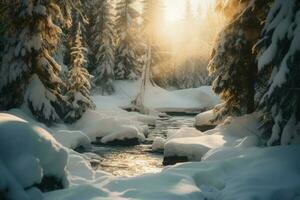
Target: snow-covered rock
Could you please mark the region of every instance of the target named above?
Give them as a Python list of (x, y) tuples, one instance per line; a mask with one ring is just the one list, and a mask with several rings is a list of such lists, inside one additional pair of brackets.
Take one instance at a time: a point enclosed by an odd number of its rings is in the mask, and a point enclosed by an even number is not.
[(72, 185), (86, 184), (91, 181), (93, 181), (96, 179), (102, 179), (109, 176), (112, 176), (107, 173), (100, 171), (96, 171), (92, 168), (89, 157), (83, 154), (80, 154), (74, 151), (70, 150), (68, 152), (69, 154), (69, 158), (67, 166), (68, 174), (68, 179)]
[(80, 130), (84, 133), (93, 141), (100, 137), (102, 143), (112, 142), (116, 140), (137, 139), (142, 142), (145, 138), (144, 132), (147, 131), (144, 126), (137, 122), (129, 119), (123, 118), (119, 118), (117, 117), (104, 115), (96, 111), (87, 111), (81, 119), (76, 122), (73, 126), (73, 129)]
[(186, 157), (186, 160), (195, 161), (200, 161), (203, 156), (209, 151), (225, 147), (247, 148), (259, 145), (260, 142), (258, 138), (254, 133), (259, 133), (259, 125), (258, 120), (259, 113), (254, 113), (254, 114), (243, 116), (244, 117), (229, 118), (222, 124), (221, 124), (214, 129), (202, 133), (198, 136), (193, 133), (191, 138), (187, 132), (185, 135), (183, 131), (182, 137), (176, 138), (169, 138), (164, 146), (164, 156), (167, 161), (170, 157), (176, 159), (176, 157)]
[(211, 149), (213, 149), (221, 147), (226, 143), (224, 136), (220, 135), (204, 135), (206, 136), (195, 137), (177, 138), (169, 140), (165, 145), (164, 156), (165, 157), (170, 157), (174, 156), (179, 157), (186, 157), (191, 161), (200, 161), (203, 155), (209, 151)]
[(152, 150), (155, 151), (162, 151), (164, 150), (164, 146), (166, 141), (167, 140), (161, 137), (156, 137), (153, 142), (152, 146)]
[(169, 141), (176, 138), (179, 139), (179, 138), (196, 137), (202, 136), (203, 134), (202, 132), (194, 128), (190, 127), (182, 127), (177, 130), (168, 130), (166, 139), (159, 137), (155, 138), (152, 144), (152, 150), (155, 151), (163, 151), (165, 147), (165, 144)]
[(198, 129), (202, 131), (206, 131), (212, 129), (217, 126), (220, 122), (216, 121), (214, 121), (214, 119), (216, 116), (214, 110), (208, 110), (210, 111), (203, 112), (197, 115), (195, 121), (195, 125)]
[(54, 138), (58, 141), (64, 146), (71, 149), (75, 149), (79, 147), (82, 147), (86, 149), (90, 148), (91, 144), (90, 138), (87, 135), (80, 131), (59, 130), (58, 130), (57, 132), (53, 132), (53, 134)]
[(58, 180), (64, 186), (68, 186), (67, 176), (65, 168), (67, 163), (68, 155), (66, 151), (53, 137), (50, 133), (41, 127), (32, 124), (23, 119), (13, 115), (4, 113), (0, 113), (0, 175), (0, 191), (4, 193), (10, 199), (30, 199), (31, 195), (38, 194), (32, 190), (29, 195), (24, 190), (32, 187), (36, 184), (40, 184), (45, 177), (52, 177)]
[(175, 130), (169, 130), (167, 134), (167, 138), (168, 140), (178, 138), (194, 137), (198, 137), (203, 135), (203, 132), (200, 131), (194, 128), (190, 127), (183, 127), (179, 128), (180, 129), (173, 131)]

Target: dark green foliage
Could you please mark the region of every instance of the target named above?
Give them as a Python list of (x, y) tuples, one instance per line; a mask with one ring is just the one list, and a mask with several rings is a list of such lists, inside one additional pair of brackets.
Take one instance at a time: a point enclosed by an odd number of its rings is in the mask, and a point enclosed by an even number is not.
[(19, 106), (25, 102), (37, 119), (48, 124), (55, 121), (59, 121), (64, 102), (63, 98), (60, 93), (60, 89), (63, 84), (59, 77), (60, 67), (52, 57), (56, 50), (60, 38), (61, 30), (58, 24), (64, 24), (65, 22), (61, 12), (62, 5), (58, 4), (55, 0), (49, 1), (28, 1), (16, 2), (16, 5), (7, 7), (4, 17), (11, 20), (6, 21), (7, 27), (4, 34), (6, 41), (1, 62), (1, 75), (0, 91), (1, 95), (0, 100), (2, 109), (8, 109)]
[(227, 115), (237, 115), (254, 112), (255, 108), (255, 86), (257, 74), (257, 67), (255, 61), (256, 55), (252, 53), (252, 48), (258, 39), (262, 28), (260, 16), (256, 13), (264, 11), (264, 8), (258, 0), (255, 4), (251, 4), (240, 14), (220, 33), (217, 43), (213, 51), (212, 58), (209, 65), (209, 69), (212, 76), (216, 77), (213, 83), (213, 89), (225, 102), (224, 107), (219, 111), (217, 119), (219, 119)]
[(299, 42), (300, 36), (300, 2), (295, 0), (286, 1), (280, 0), (276, 0), (272, 5), (267, 19), (262, 38), (256, 46), (256, 50), (258, 50), (259, 54), (258, 58), (259, 76), (260, 81), (258, 83), (257, 95), (259, 99), (259, 109), (263, 114), (263, 127), (264, 136), (268, 141), (268, 145), (276, 145), (281, 144), (283, 145), (290, 144), (299, 136), (300, 126), (300, 94), (299, 90), (300, 86), (300, 46)]
[(114, 91), (113, 85), (114, 75), (115, 53), (114, 45), (115, 43), (115, 35), (113, 18), (113, 14), (112, 12), (113, 8), (111, 2), (108, 0), (99, 1), (101, 0), (96, 0), (93, 5), (93, 9), (91, 10), (92, 24), (89, 28), (90, 36), (88, 41), (89, 46), (91, 50), (89, 60), (91, 61), (89, 69), (94, 77), (94, 84), (96, 90), (103, 94), (112, 94)]
[(135, 35), (135, 31), (137, 24), (137, 17), (139, 17), (139, 13), (132, 7), (133, 0), (120, 0), (117, 4), (116, 9), (117, 13), (116, 26), (118, 38), (117, 41), (116, 59), (115, 74), (115, 78), (120, 80), (125, 79), (133, 79), (137, 78), (138, 71), (139, 65), (137, 51), (137, 43), (138, 41)]
[(84, 69), (84, 64), (87, 62), (84, 54), (87, 50), (82, 45), (81, 25), (79, 22), (76, 33), (75, 40), (71, 49), (71, 64), (70, 69), (68, 73), (68, 78), (67, 99), (70, 104), (70, 110), (64, 118), (65, 121), (69, 123), (73, 123), (82, 117), (85, 112), (89, 109), (94, 109), (95, 106), (90, 95), (90, 91), (91, 87), (90, 82), (90, 75), (85, 67)]

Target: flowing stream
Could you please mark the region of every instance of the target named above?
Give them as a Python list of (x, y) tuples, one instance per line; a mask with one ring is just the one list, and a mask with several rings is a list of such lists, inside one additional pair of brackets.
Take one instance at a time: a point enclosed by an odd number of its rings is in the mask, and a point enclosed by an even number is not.
[(175, 130), (185, 126), (186, 127), (193, 127), (194, 123), (194, 116), (175, 116), (167, 118), (162, 118), (157, 120), (156, 126), (151, 128), (147, 139), (145, 143), (138, 145), (129, 147), (115, 146), (93, 146), (93, 152), (99, 155), (102, 159), (99, 164), (94, 167), (110, 173), (116, 176), (130, 177), (144, 174), (149, 173), (155, 173), (159, 172), (163, 169), (162, 160), (163, 162), (163, 157), (162, 153), (156, 153), (152, 152), (151, 147), (154, 138), (158, 136), (161, 137), (166, 138), (168, 130)]

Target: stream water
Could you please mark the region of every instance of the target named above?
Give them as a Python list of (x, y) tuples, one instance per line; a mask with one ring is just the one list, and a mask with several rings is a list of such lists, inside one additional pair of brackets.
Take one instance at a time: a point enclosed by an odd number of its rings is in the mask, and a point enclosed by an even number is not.
[(188, 127), (193, 127), (194, 123), (194, 116), (174, 116), (167, 118), (162, 118), (157, 120), (156, 126), (151, 128), (147, 139), (145, 143), (138, 145), (129, 147), (113, 146), (93, 146), (93, 152), (99, 155), (102, 159), (100, 163), (95, 167), (112, 174), (116, 176), (122, 176), (127, 177), (136, 176), (148, 173), (155, 173), (160, 172), (163, 168), (162, 162), (163, 160), (163, 155), (159, 153), (152, 152), (151, 148), (151, 144), (156, 136), (166, 138), (168, 131), (174, 129), (178, 129), (185, 126)]

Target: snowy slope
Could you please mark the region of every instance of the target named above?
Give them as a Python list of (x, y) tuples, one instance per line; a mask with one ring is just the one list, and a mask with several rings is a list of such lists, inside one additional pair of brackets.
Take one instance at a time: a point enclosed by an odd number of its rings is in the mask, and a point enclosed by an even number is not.
[[(246, 148), (253, 147), (259, 145), (259, 138), (253, 133), (258, 133), (260, 125), (257, 120), (259, 115), (258, 113), (254, 113), (254, 114), (242, 116), (243, 117), (228, 118), (225, 122), (213, 129), (205, 132), (202, 132), (192, 128), (181, 128), (177, 131), (168, 133), (168, 138), (165, 140), (159, 140), (154, 143), (152, 148), (155, 150), (160, 149), (160, 150), (164, 149), (164, 157), (172, 157), (176, 156), (185, 157), (191, 161), (200, 161), (205, 154), (210, 151), (214, 151), (221, 148), (222, 149), (227, 147), (242, 148)], [(209, 117), (210, 115), (203, 114), (202, 117), (205, 116)], [(206, 119), (201, 121), (207, 121)]]
[[(89, 161), (93, 155), (84, 155), (62, 147), (49, 133), (45, 127), (41, 126), (20, 110), (12, 110), (19, 116), (23, 116), (22, 118), (9, 114), (0, 114), (0, 192), (9, 187), (12, 200), (27, 199), (66, 200), (138, 199), (147, 200), (156, 199), (160, 200), (179, 199), (200, 200), (208, 199), (212, 200), (255, 199), (263, 200), (270, 199), (296, 199), (300, 197), (300, 165), (299, 156), (300, 146), (288, 146), (261, 148), (254, 147), (253, 140), (246, 140), (256, 130), (257, 124), (253, 115), (232, 119), (212, 130), (205, 133), (193, 131), (188, 128), (181, 130), (175, 135), (170, 135), (171, 140), (179, 140), (187, 130), (189, 139), (181, 138), (184, 146), (185, 141), (194, 142), (201, 138), (201, 146), (195, 146), (197, 155), (203, 155), (201, 162), (187, 163), (166, 168), (160, 173), (130, 178), (121, 178), (115, 177), (102, 171), (93, 171)], [(31, 186), (35, 183), (40, 181), (44, 174), (54, 175), (69, 183), (67, 188), (46, 193), (42, 193), (36, 188)], [(235, 138), (228, 143), (237, 145), (226, 145), (219, 141), (227, 137)], [(80, 141), (84, 144), (86, 140), (81, 140), (78, 133), (74, 135), (74, 141)], [(65, 145), (72, 147), (74, 144), (65, 141)], [(187, 145), (177, 149), (186, 150)], [(62, 135), (72, 134), (64, 131)], [(208, 147), (205, 151), (198, 149)], [(85, 124), (86, 128), (92, 124)], [(220, 140), (215, 140), (216, 136)], [(25, 187), (30, 189), (24, 190)], [(27, 173), (23, 173), (25, 169)]]
[(74, 185), (65, 190), (51, 192), (46, 194), (46, 200), (90, 200), (119, 199), (166, 200), (180, 199), (199, 200), (209, 199), (212, 200), (229, 200), (252, 199), (264, 200), (271, 199), (296, 199), (300, 197), (300, 162), (298, 158), (298, 153), (300, 150), (300, 146), (285, 146), (287, 147), (257, 148), (253, 148), (249, 150), (242, 150), (233, 154), (222, 154), (222, 159), (214, 160), (209, 160), (198, 163), (190, 163), (178, 165), (174, 167), (167, 168), (158, 174), (153, 174), (132, 178), (114, 178), (104, 175), (93, 180), (87, 179), (79, 185)]
[[(209, 86), (206, 86), (194, 89), (177, 90), (173, 91), (168, 91), (159, 87), (150, 86), (146, 88), (146, 92), (145, 96), (146, 102), (145, 102), (147, 107), (161, 111), (187, 111), (191, 110), (197, 111), (206, 108), (210, 108), (220, 103), (219, 99), (213, 92)], [(112, 108), (125, 106), (129, 105), (134, 98), (135, 98), (139, 91), (140, 85), (139, 87), (140, 81), (116, 81), (115, 86), (116, 92), (111, 96), (107, 96), (95, 95), (94, 98), (96, 104), (98, 108)]]
[(0, 191), (1, 194), (4, 190), (4, 194), (10, 199), (15, 200), (28, 200), (37, 198), (41, 196), (41, 191), (35, 187), (35, 184), (41, 184), (43, 177), (54, 177), (61, 181), (64, 186), (68, 186), (66, 167), (68, 156), (66, 149), (61, 146), (53, 137), (50, 133), (41, 127), (32, 124), (25, 120), (10, 114), (0, 113)]

